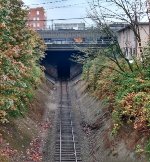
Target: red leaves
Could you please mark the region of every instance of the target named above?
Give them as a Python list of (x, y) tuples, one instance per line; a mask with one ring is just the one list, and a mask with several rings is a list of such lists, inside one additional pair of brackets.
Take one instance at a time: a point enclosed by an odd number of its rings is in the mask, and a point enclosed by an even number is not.
[(6, 143), (6, 142), (3, 138), (1, 133), (0, 136), (0, 155), (5, 157), (8, 158), (12, 158), (16, 156), (17, 154), (17, 150), (13, 149), (9, 144), (10, 143)]
[(17, 150), (13, 150), (9, 145), (8, 143), (7, 146), (3, 147), (0, 151), (0, 154), (3, 156), (9, 157), (9, 158), (13, 157), (17, 154)]
[(40, 125), (43, 130), (47, 130), (47, 129), (52, 127), (51, 123), (47, 121), (44, 122), (40, 124)]
[(138, 130), (138, 131), (142, 130), (146, 130), (147, 128), (147, 124), (145, 119), (143, 118), (142, 120), (142, 117), (138, 117), (138, 119), (137, 117), (134, 123), (134, 129)]
[(30, 144), (31, 148), (29, 149), (27, 149), (27, 153), (28, 159), (27, 160), (35, 162), (41, 162), (42, 160), (42, 154), (40, 149), (41, 145), (40, 147), (41, 142), (42, 141), (38, 138), (34, 139)]
[(0, 23), (0, 29), (2, 29), (6, 27), (5, 23)]
[[(41, 134), (41, 138), (39, 137), (35, 138), (32, 142), (31, 140), (30, 147), (30, 149), (27, 149), (26, 154), (27, 152), (27, 161), (25, 162), (42, 162), (42, 148), (41, 150), (42, 146), (42, 141), (43, 143), (42, 138), (42, 134)], [(49, 127), (50, 128), (52, 127), (51, 122), (50, 122), (48, 120), (44, 121), (45, 122), (39, 124), (41, 131), (40, 129), (40, 133), (44, 133), (43, 132), (43, 131), (47, 131)]]

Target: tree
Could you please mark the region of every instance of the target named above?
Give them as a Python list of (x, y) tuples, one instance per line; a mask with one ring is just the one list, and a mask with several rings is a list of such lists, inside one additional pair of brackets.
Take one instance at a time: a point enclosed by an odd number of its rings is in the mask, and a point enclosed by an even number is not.
[(26, 19), (27, 11), (24, 6), (22, 0), (1, 0), (0, 3), (0, 122), (5, 122), (7, 117), (10, 115), (16, 116), (21, 115), (25, 112), (33, 95), (34, 90), (40, 81), (42, 74), (42, 69), (39, 63), (40, 59), (44, 56), (44, 44), (37, 34), (37, 33), (26, 27)]
[[(93, 0), (91, 7), (91, 12), (89, 12), (90, 17), (99, 24), (108, 22), (125, 22), (130, 25), (130, 26), (134, 33), (138, 41), (139, 43), (140, 41), (139, 22), (146, 16), (145, 9), (145, 5), (144, 0), (129, 0), (131, 1), (125, 0), (110, 0), (103, 2), (103, 4), (101, 0)], [(108, 6), (109, 7), (106, 7), (104, 6)], [(113, 7), (114, 9), (111, 8)]]
[[(92, 17), (90, 18), (96, 23), (98, 28), (99, 28), (100, 32), (105, 33), (105, 35), (111, 39), (109, 47), (107, 49), (103, 49), (102, 53), (117, 65), (120, 71), (124, 73), (125, 71), (121, 66), (119, 60), (122, 59), (126, 62), (131, 72), (135, 71), (134, 70), (131, 63), (130, 62), (126, 57), (120, 47), (119, 43), (117, 39), (117, 36), (115, 32), (111, 30), (109, 24), (113, 22), (122, 22), (129, 26), (134, 33), (136, 40), (136, 45), (141, 42), (140, 30), (139, 26), (140, 24), (140, 20), (146, 16), (145, 9), (145, 5), (144, 1), (140, 0), (130, 0), (132, 1), (124, 0), (111, 0), (107, 1), (107, 0), (105, 2), (101, 0), (93, 0), (90, 5), (90, 9), (88, 12), (88, 17)], [(135, 61), (136, 67), (140, 70), (138, 63), (137, 63), (135, 58), (133, 57)], [(137, 58), (142, 58), (143, 56), (141, 55)], [(137, 54), (137, 46), (136, 48), (136, 56)]]

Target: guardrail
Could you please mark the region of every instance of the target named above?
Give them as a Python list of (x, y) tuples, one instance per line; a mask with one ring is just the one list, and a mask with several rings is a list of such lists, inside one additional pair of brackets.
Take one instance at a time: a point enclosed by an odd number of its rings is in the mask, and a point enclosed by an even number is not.
[(93, 48), (96, 49), (104, 47), (106, 47), (110, 44), (85, 44), (81, 43), (83, 44), (46, 44), (47, 46), (47, 50), (76, 50), (76, 51), (80, 49), (90, 48), (93, 49)]

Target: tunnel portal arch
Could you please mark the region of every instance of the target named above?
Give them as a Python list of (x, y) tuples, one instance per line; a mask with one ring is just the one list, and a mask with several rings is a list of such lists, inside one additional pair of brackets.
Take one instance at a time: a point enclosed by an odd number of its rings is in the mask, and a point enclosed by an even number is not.
[(71, 60), (72, 55), (76, 54), (81, 55), (83, 55), (84, 54), (78, 51), (73, 50), (67, 51), (69, 50), (56, 51), (58, 50), (52, 51), (48, 51), (48, 50), (44, 53), (46, 53), (46, 55), (44, 59), (43, 59), (41, 63), (45, 68), (45, 73), (50, 76), (54, 78), (56, 80), (64, 79), (64, 80), (73, 78), (78, 75), (81, 74), (82, 70), (82, 65), (78, 63)]

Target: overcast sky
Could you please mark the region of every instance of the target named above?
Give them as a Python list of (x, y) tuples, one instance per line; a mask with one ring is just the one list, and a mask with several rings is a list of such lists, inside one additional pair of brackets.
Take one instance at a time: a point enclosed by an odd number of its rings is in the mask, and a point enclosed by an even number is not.
[[(60, 21), (56, 20), (55, 19), (60, 19), (77, 18), (82, 18), (87, 16), (87, 10), (89, 10), (89, 2), (93, 1), (91, 0), (23, 0), (25, 4), (31, 8), (38, 7), (44, 7), (46, 12), (47, 18), (49, 20), (50, 20), (54, 19), (55, 20), (53, 22), (54, 23), (66, 23), (79, 22), (77, 23), (83, 22), (87, 25), (85, 26), (90, 26), (94, 23), (89, 19), (85, 19), (71, 20)], [(106, 0), (101, 0), (101, 5), (110, 9), (111, 10), (115, 11), (113, 12), (118, 12), (119, 10), (117, 6), (117, 8), (110, 3), (104, 3), (108, 1)], [(52, 24), (52, 21), (48, 21), (48, 26), (51, 26)], [(113, 18), (110, 19), (113, 20)], [(141, 0), (144, 1), (146, 0)], [(108, 11), (104, 11), (106, 12)], [(105, 14), (107, 13), (103, 13)]]
[[(86, 12), (89, 5), (87, 4), (88, 0), (53, 0), (23, 0), (25, 4), (32, 8), (41, 6), (45, 8), (46, 13), (47, 17), (47, 19), (63, 19), (72, 18), (80, 18), (85, 17), (87, 16), (87, 12)], [(77, 20), (68, 20), (62, 21), (54, 20), (54, 23), (61, 23), (80, 22), (84, 22), (87, 24), (85, 25), (90, 25), (92, 22), (90, 20), (86, 19), (83, 20), (81, 19)], [(52, 22), (47, 23), (50, 25), (51, 23)]]

